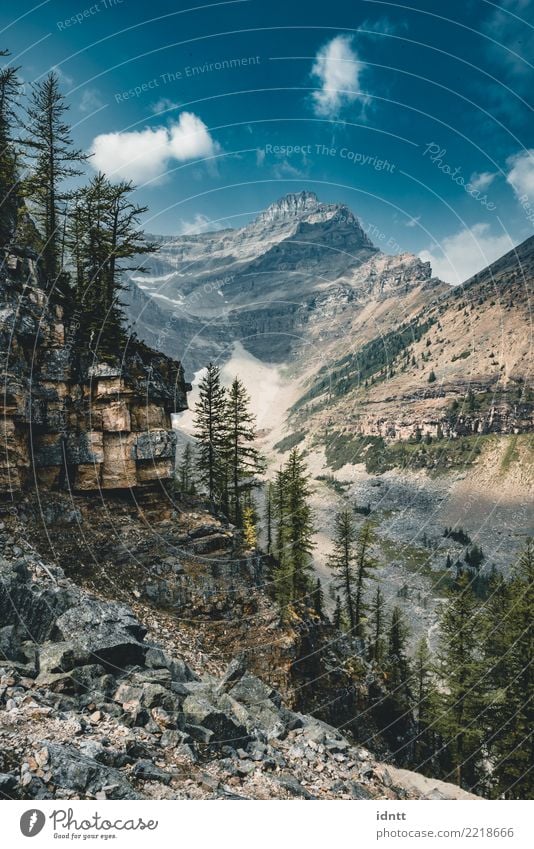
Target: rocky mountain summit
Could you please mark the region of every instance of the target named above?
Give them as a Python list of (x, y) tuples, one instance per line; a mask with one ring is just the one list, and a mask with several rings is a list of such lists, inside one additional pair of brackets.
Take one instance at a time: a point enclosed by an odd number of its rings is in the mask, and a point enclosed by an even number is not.
[[(162, 248), (146, 262), (147, 275), (135, 275), (132, 285), (129, 314), (139, 335), (166, 352), (179, 356), (193, 370), (204, 364), (206, 355), (228, 358), (233, 342), (241, 341), (245, 348), (264, 360), (280, 362), (292, 357), (301, 336), (308, 334), (308, 325), (321, 320), (321, 305), (324, 297), (335, 298), (347, 291), (353, 303), (382, 297), (390, 289), (403, 293), (431, 280), (430, 266), (409, 255), (403, 255), (391, 261), (374, 246), (351, 210), (343, 204), (322, 203), (313, 192), (302, 192), (281, 198), (245, 227), (190, 236), (156, 238)], [(151, 298), (159, 313), (158, 321), (144, 298), (140, 298), (135, 286)], [(158, 337), (157, 325), (166, 329)]]

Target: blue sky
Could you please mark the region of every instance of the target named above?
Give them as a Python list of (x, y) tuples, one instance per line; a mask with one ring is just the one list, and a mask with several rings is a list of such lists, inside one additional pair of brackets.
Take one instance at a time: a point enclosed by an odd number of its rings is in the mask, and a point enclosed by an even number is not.
[(24, 1), (0, 11), (0, 44), (9, 47), (27, 82), (56, 67), (71, 105), (76, 143), (95, 153), (90, 166), (138, 183), (138, 201), (151, 207), (145, 223), (151, 232), (168, 234), (243, 225), (268, 204), (289, 191), (314, 190), (323, 201), (347, 203), (360, 218), (374, 242), (388, 252), (411, 251), (431, 260), (437, 273), (452, 281), (464, 278), (532, 234), (534, 217), (533, 86), (534, 9), (532, 0), (447, 0), (413, 0), (409, 4), (366, 0), (293, 1), (269, 0), (200, 4), (106, 0), (52, 0), (35, 5)]

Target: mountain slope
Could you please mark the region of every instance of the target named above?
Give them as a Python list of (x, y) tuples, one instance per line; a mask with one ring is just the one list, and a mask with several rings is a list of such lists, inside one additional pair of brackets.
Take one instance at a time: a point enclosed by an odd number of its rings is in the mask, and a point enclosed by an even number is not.
[[(431, 281), (430, 265), (412, 256), (387, 257), (372, 245), (354, 214), (343, 204), (321, 204), (314, 193), (302, 192), (288, 195), (272, 205), (250, 224), (240, 229), (160, 240), (161, 250), (147, 261), (148, 275), (135, 277), (132, 284), (154, 300), (164, 315), (172, 314), (175, 327), (166, 332), (165, 345), (175, 345), (187, 367), (195, 370), (206, 363), (206, 351), (227, 359), (233, 342), (241, 341), (246, 349), (265, 361), (282, 362), (292, 357), (302, 338), (310, 335), (312, 325), (319, 334), (326, 311), (347, 305), (351, 314), (370, 300), (378, 301), (394, 293), (401, 298), (415, 288)], [(149, 320), (130, 307), (130, 318), (139, 336), (148, 337), (151, 332)], [(139, 299), (135, 292), (130, 297), (131, 303)], [(161, 323), (170, 324), (167, 317)]]

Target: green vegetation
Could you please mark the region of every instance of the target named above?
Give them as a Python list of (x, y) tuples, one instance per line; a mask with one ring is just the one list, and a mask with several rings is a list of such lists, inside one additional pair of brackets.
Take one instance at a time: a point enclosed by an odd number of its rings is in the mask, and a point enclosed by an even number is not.
[(274, 445), (274, 447), (279, 453), (283, 453), (295, 447), (301, 443), (304, 439), (306, 435), (306, 431), (297, 431), (285, 437)]
[(342, 600), (343, 612), (352, 635), (362, 638), (366, 635), (366, 621), (368, 609), (364, 597), (371, 574), (378, 564), (376, 559), (372, 554), (372, 548), (375, 542), (375, 535), (370, 523), (366, 523), (357, 531), (351, 510), (344, 510), (336, 516), (334, 526), (333, 552), (328, 559), (328, 565), (333, 574), (333, 585)]
[(311, 555), (314, 545), (312, 538), (314, 532), (313, 517), (309, 501), (311, 493), (308, 474), (302, 454), (295, 447), (291, 452), (286, 464), (277, 472), (272, 494), (272, 534), (274, 538), (273, 551), (275, 563), (273, 571), (275, 597), (283, 614), (286, 618), (291, 611), (313, 597), (314, 589), (312, 559)]
[(327, 463), (334, 471), (347, 463), (352, 464), (365, 463), (366, 469), (370, 474), (380, 474), (393, 468), (408, 469), (426, 469), (434, 473), (438, 473), (456, 469), (462, 469), (474, 463), (480, 454), (483, 446), (488, 440), (498, 438), (493, 435), (459, 437), (454, 439), (443, 439), (427, 438), (423, 441), (416, 435), (412, 441), (401, 441), (387, 444), (382, 437), (330, 432), (325, 447)]
[(348, 482), (340, 481), (331, 474), (324, 474), (316, 476), (316, 480), (323, 482), (330, 488), (339, 495), (344, 495), (348, 486), (349, 486)]
[[(28, 102), (21, 101), (22, 89), (16, 67), (4, 66), (0, 71), (0, 237), (3, 251), (13, 242), (30, 247), (39, 253), (39, 274), (52, 302), (62, 306), (66, 332), (75, 358), (79, 361), (91, 354), (95, 359), (116, 361), (127, 343), (125, 316), (120, 298), (125, 272), (142, 269), (140, 261), (142, 255), (156, 250), (158, 246), (146, 242), (138, 220), (147, 209), (131, 202), (132, 184), (124, 181), (112, 182), (102, 173), (73, 189), (72, 178), (81, 177), (88, 155), (74, 147), (68, 116), (69, 106), (60, 89), (60, 76), (54, 71), (30, 86)], [(132, 346), (138, 353), (142, 346), (134, 339)]]
[[(264, 471), (265, 465), (263, 457), (254, 445), (256, 436), (255, 419), (250, 410), (250, 399), (241, 381), (236, 377), (228, 390), (221, 385), (219, 368), (210, 362), (199, 387), (199, 399), (195, 407), (194, 434), (197, 441), (196, 467), (199, 482), (207, 494), (211, 503), (221, 509), (236, 525), (243, 527), (244, 508), (252, 508), (251, 492), (259, 483), (256, 477)], [(249, 526), (251, 521), (251, 513), (247, 512)]]
[(457, 355), (453, 355), (451, 362), (456, 362), (456, 361), (468, 358), (471, 354), (472, 353), (470, 349), (467, 349)]
[(514, 435), (509, 438), (508, 444), (500, 465), (500, 471), (504, 473), (507, 472), (511, 465), (519, 459), (519, 454), (517, 448), (518, 439), (517, 435)]
[(293, 410), (297, 410), (314, 399), (326, 394), (331, 398), (338, 398), (363, 384), (370, 379), (373, 383), (393, 375), (394, 362), (401, 354), (405, 355), (406, 362), (409, 361), (409, 346), (419, 341), (435, 322), (435, 319), (430, 318), (421, 322), (417, 319), (410, 323), (403, 325), (396, 331), (391, 331), (364, 344), (357, 353), (348, 355), (337, 361), (330, 367), (325, 366), (321, 368), (312, 386), (294, 405)]

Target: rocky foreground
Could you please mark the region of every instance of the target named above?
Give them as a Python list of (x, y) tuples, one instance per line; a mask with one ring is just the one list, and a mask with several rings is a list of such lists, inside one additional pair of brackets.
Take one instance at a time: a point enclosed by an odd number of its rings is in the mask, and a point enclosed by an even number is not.
[(1, 532), (4, 556), (0, 560), (0, 797), (15, 799), (354, 799), (471, 798), (458, 787), (377, 762), (366, 749), (354, 745), (336, 729), (310, 716), (287, 709), (277, 691), (250, 672), (243, 657), (238, 657), (217, 674), (202, 673), (146, 638), (147, 630), (127, 605), (99, 598), (73, 583), (57, 565), (43, 562), (32, 547)]

